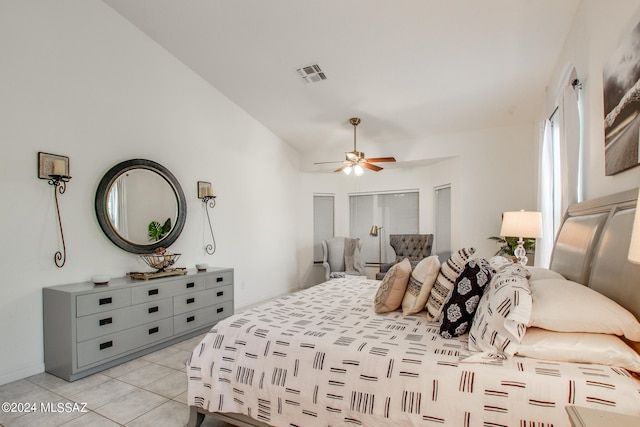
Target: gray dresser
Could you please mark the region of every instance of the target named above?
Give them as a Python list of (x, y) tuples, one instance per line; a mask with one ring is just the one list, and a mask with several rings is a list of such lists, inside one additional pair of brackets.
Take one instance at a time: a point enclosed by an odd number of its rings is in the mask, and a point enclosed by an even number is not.
[(95, 285), (89, 282), (43, 288), (44, 354), (46, 371), (68, 381), (72, 381), (124, 362), (206, 331), (215, 323), (233, 314), (233, 268), (210, 268), (205, 272), (190, 272), (185, 275), (154, 279), (146, 281), (123, 278), (111, 280), (108, 285)]

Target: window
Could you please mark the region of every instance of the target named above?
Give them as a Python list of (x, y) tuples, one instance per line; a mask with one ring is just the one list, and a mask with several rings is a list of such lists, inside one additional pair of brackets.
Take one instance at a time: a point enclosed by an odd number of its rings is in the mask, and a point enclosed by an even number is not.
[[(350, 225), (350, 237), (359, 237), (363, 243), (362, 250), (362, 257), (365, 262), (392, 262), (395, 256), (393, 250), (388, 244), (388, 235), (393, 234), (415, 234), (419, 232), (419, 194), (416, 190), (400, 192), (359, 194), (349, 195)], [(370, 236), (370, 230), (373, 225), (380, 227), (379, 236)]]
[(558, 97), (558, 105), (545, 124), (541, 154), (540, 179), (540, 208), (543, 220), (543, 238), (538, 240), (536, 248), (536, 264), (545, 267), (549, 265), (553, 243), (565, 212), (569, 205), (583, 200), (582, 190), (581, 163), (580, 119), (578, 99), (579, 91), (579, 85), (575, 84), (575, 70), (573, 70), (567, 84), (562, 89)]
[(123, 236), (129, 236), (126, 196), (126, 178), (130, 175), (124, 174), (117, 179), (112, 186), (108, 195), (107, 206), (108, 217), (110, 218), (113, 226), (117, 229), (119, 234)]
[(334, 195), (318, 195), (314, 195), (313, 216), (314, 214), (314, 262), (321, 262), (323, 258), (323, 254), (321, 242), (334, 236)]

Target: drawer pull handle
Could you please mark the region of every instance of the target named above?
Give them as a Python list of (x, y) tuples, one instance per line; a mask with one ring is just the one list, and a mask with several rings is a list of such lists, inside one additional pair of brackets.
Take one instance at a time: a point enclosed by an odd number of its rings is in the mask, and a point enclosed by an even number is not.
[(149, 314), (154, 313), (159, 311), (159, 307), (157, 306), (153, 306), (155, 307), (150, 307), (148, 310), (148, 312)]
[(191, 316), (187, 318), (187, 322), (191, 322), (195, 320), (195, 316)]
[(110, 341), (102, 343), (99, 345), (99, 349), (102, 350), (109, 348), (113, 346), (113, 341)]
[(194, 288), (195, 284), (194, 282), (191, 282), (186, 284), (186, 288)]
[(217, 277), (216, 280), (216, 282), (221, 282), (225, 279), (222, 277)]
[(108, 318), (100, 319), (99, 322), (99, 326), (104, 326), (112, 323), (112, 317), (110, 317)]
[(156, 295), (160, 292), (159, 291), (156, 287), (156, 289), (152, 289), (148, 291), (148, 295), (150, 296), (152, 295)]
[(159, 332), (159, 327), (155, 327), (148, 330), (149, 335)]
[(103, 298), (99, 299), (99, 305), (104, 305), (113, 303), (112, 302), (112, 297), (106, 297), (108, 298)]
[(218, 308), (217, 311), (217, 313), (220, 313), (224, 311), (224, 308), (220, 307), (222, 308)]
[(219, 291), (218, 293), (217, 291), (217, 296), (219, 297), (224, 295), (224, 292), (223, 291)]
[(186, 301), (187, 304), (191, 304), (195, 302), (195, 298), (188, 298)]

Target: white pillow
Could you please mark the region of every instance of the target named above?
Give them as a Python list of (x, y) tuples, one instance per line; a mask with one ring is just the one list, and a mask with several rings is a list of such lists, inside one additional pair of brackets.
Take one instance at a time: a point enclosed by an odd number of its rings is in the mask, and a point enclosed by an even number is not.
[(512, 356), (516, 351), (518, 346), (525, 334), (526, 326), (529, 322), (532, 308), (532, 301), (526, 273), (521, 266), (515, 264), (511, 266), (506, 266), (493, 276), (478, 305), (469, 334), (469, 349), (473, 351), (480, 351)]
[(613, 335), (588, 333), (555, 332), (537, 328), (529, 328), (519, 346), (516, 354), (537, 359), (583, 363), (589, 363), (620, 367), (640, 373), (640, 356), (619, 338)]
[(594, 290), (575, 282), (562, 279), (544, 279), (529, 282), (533, 299), (533, 309), (531, 320), (528, 325), (558, 332), (584, 332), (610, 334), (624, 336), (628, 339), (634, 341), (640, 341), (640, 324), (633, 314), (612, 300)]
[(434, 255), (423, 259), (416, 266), (411, 273), (402, 302), (403, 315), (409, 315), (417, 313), (424, 309), (435, 281), (440, 271), (440, 263), (438, 257)]

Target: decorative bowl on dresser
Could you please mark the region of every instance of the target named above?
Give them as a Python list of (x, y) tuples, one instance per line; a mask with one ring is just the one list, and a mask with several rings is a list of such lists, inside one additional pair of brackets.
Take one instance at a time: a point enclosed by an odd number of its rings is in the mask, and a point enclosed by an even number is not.
[(184, 275), (140, 281), (129, 278), (112, 279), (108, 285), (97, 286), (90, 282), (56, 286), (43, 288), (44, 355), (46, 371), (68, 381), (73, 381), (207, 331), (217, 322), (233, 314), (234, 309), (233, 290), (234, 272), (232, 268), (211, 268), (204, 272), (190, 271)]

